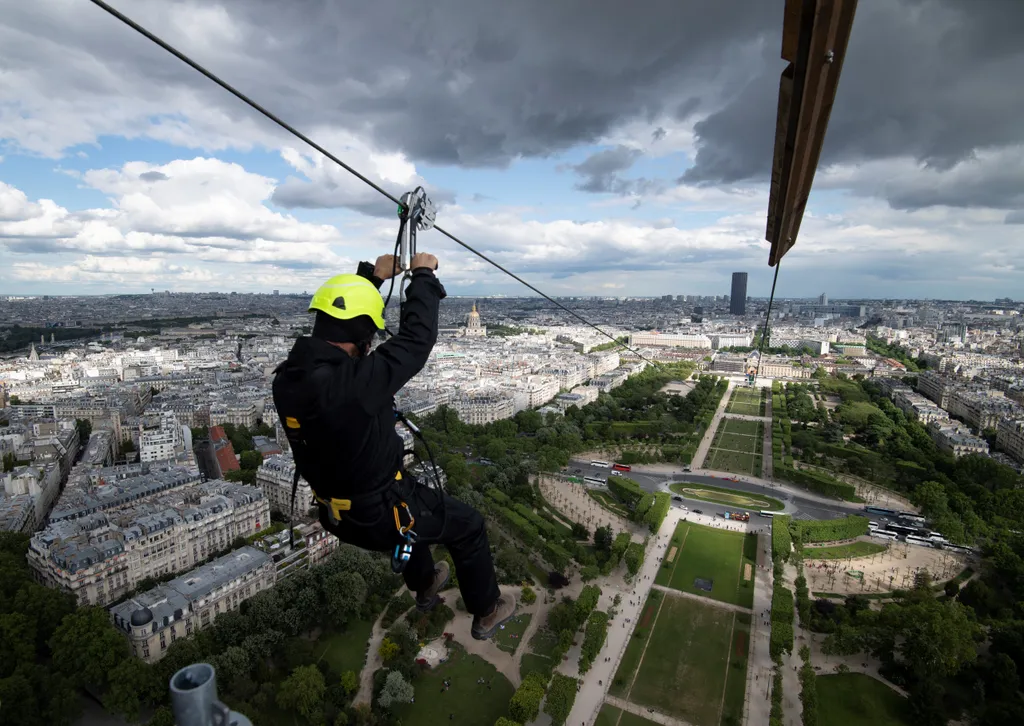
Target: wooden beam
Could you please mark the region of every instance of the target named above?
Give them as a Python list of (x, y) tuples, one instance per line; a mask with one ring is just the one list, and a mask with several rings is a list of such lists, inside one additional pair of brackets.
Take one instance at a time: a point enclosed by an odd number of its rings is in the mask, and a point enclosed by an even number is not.
[(786, 0), (782, 54), (790, 63), (781, 75), (770, 194), (765, 238), (772, 244), (768, 264), (774, 267), (795, 243), (821, 151), (855, 14), (857, 0)]

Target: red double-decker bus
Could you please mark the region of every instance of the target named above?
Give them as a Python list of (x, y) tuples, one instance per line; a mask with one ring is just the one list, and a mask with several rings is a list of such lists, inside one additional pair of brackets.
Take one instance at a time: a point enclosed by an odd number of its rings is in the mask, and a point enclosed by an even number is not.
[(631, 472), (631, 466), (622, 464), (616, 463), (612, 465), (612, 469), (616, 471), (627, 472)]

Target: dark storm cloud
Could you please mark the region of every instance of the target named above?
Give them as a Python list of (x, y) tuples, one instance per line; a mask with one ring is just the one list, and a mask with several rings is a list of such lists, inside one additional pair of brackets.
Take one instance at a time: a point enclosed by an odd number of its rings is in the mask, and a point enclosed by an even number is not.
[[(768, 178), (779, 76), (783, 0), (736, 0), (711, 4), (653, 0), (638, 5), (614, 0), (431, 1), (304, 0), (300, 5), (269, 0), (223, 3), (199, 0), (187, 6), (201, 32), (182, 23), (179, 4), (137, 0), (123, 9), (303, 130), (339, 126), (371, 139), (383, 151), (401, 150), (417, 163), (504, 166), (517, 157), (545, 157), (597, 140), (630, 121), (683, 120), (710, 113), (696, 126), (696, 165), (682, 176), (683, 183), (727, 184)], [(822, 159), (824, 165), (909, 155), (937, 169), (948, 169), (976, 151), (1024, 142), (1024, 45), (1023, 0), (888, 0), (860, 4)], [(180, 125), (181, 99), (211, 110), (210, 118), (188, 120), (211, 135), (214, 129), (259, 127), (285, 138), (236, 100), (90, 4), (37, 0), (4, 5), (3, 52), (5, 68), (24, 73), (39, 69), (30, 80), (48, 98), (86, 98), (95, 108), (122, 111), (132, 98), (147, 102), (146, 111), (123, 125), (135, 136)], [(584, 186), (639, 192), (644, 188), (615, 183), (614, 178), (585, 177)], [(886, 194), (897, 203), (924, 205), (935, 202), (891, 187)], [(298, 190), (288, 189), (285, 200), (300, 207), (304, 203)], [(153, 117), (152, 103), (167, 105), (165, 118)]]
[(151, 182), (164, 181), (170, 179), (167, 175), (158, 171), (148, 171), (139, 175), (139, 179), (146, 182)]
[[(232, 33), (218, 34), (221, 23), (197, 17), (205, 32), (193, 33), (169, 16), (168, 3), (135, 2), (124, 10), (304, 130), (332, 124), (370, 135), (382, 149), (400, 149), (417, 161), (468, 166), (502, 165), (519, 156), (546, 156), (600, 137), (626, 121), (669, 115), (688, 99), (717, 99), (719, 90), (749, 73), (741, 62), (750, 56), (750, 47), (781, 23), (783, 0), (739, 0), (728, 3), (681, 3), (676, 0), (651, 0), (639, 7), (616, 0), (527, 0), (511, 3), (459, 0), (362, 2), (358, 0), (304, 0), (298, 13), (294, 4), (265, 0), (223, 4), (198, 0), (196, 8), (222, 8), (236, 27)], [(236, 100), (88, 3), (68, 5), (51, 0), (10, 4), (4, 22), (23, 32), (6, 51), (26, 66), (53, 52), (52, 69), (98, 99), (124, 93), (173, 99), (176, 91), (221, 110), (226, 124), (252, 116)], [(58, 62), (62, 45), (85, 49), (102, 66), (70, 68)]]
[[(559, 166), (559, 170), (571, 170), (583, 178), (574, 187), (581, 191), (595, 193), (610, 193), (618, 195), (641, 195), (658, 191), (664, 188), (664, 182), (642, 178), (623, 178), (619, 173), (628, 170), (642, 154), (640, 150), (620, 145), (596, 152), (579, 164)], [(660, 131), (664, 134), (664, 129), (657, 129), (654, 134)], [(633, 208), (640, 206), (638, 201)]]
[[(395, 217), (394, 204), (367, 186), (342, 186), (333, 181), (310, 181), (288, 176), (285, 182), (276, 187), (270, 201), (274, 204), (286, 208), (324, 209), (345, 207), (369, 216), (391, 219)], [(424, 184), (428, 196), (440, 210), (446, 205), (455, 202), (456, 197), (454, 192)]]
[[(1024, 73), (1024, 1), (1002, 0), (968, 3), (955, 0), (904, 0), (900, 2), (860, 3), (821, 159), (822, 164), (853, 162), (907, 155), (937, 170), (947, 170), (978, 151), (1024, 143), (1024, 87), (1020, 80)], [(773, 41), (765, 50), (764, 66), (729, 104), (697, 124), (698, 152), (695, 165), (682, 176), (685, 182), (725, 183), (769, 177), (779, 76), (778, 45)], [(887, 195), (894, 205), (917, 207), (948, 203), (949, 195), (920, 193), (890, 185)], [(972, 195), (971, 204), (1000, 206), (1006, 195)]]

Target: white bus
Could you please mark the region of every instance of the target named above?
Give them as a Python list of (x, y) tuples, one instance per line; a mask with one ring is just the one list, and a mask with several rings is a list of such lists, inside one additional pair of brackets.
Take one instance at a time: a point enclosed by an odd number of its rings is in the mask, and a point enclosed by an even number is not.
[(757, 513), (761, 516), (769, 518), (773, 518), (775, 516), (775, 512), (767, 510), (762, 510)]
[(594, 460), (590, 462), (592, 466), (603, 468), (610, 468), (610, 463), (603, 461)]
[(922, 537), (914, 535), (907, 535), (906, 540), (908, 543), (912, 543), (924, 546), (934, 546), (934, 543), (929, 539)]
[(879, 524), (877, 522), (873, 521), (869, 521), (868, 525), (869, 531), (872, 531), (879, 528)]
[(907, 523), (914, 524), (922, 526), (926, 523), (926, 519), (924, 517), (917, 515), (900, 515), (899, 518), (900, 519)]
[(895, 540), (897, 537), (897, 533), (885, 530), (875, 530), (870, 533), (871, 536), (887, 540)]
[(608, 483), (604, 480), (599, 478), (591, 477), (584, 477), (584, 482), (588, 484), (600, 486), (604, 486)]

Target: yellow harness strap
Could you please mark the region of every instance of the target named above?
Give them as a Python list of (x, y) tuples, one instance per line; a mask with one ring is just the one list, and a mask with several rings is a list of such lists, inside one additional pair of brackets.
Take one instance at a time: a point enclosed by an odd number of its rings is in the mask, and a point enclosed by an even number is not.
[[(330, 509), (335, 519), (339, 521), (342, 519), (341, 513), (351, 510), (352, 500), (332, 498), (326, 499), (314, 494), (315, 499)], [(410, 524), (403, 530), (399, 522), (398, 509), (395, 506), (395, 516), (396, 526), (403, 535), (410, 529), (415, 521), (410, 512)], [(400, 470), (395, 476), (395, 480), (403, 480)], [(408, 507), (403, 501), (402, 506), (409, 512)]]
[(315, 495), (316, 500), (328, 507), (331, 511), (335, 519), (340, 521), (342, 518), (341, 512), (351, 510), (351, 500), (347, 499), (337, 499), (333, 498), (329, 499), (325, 499)]

